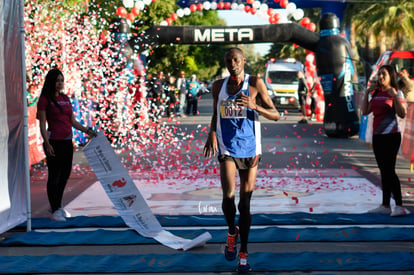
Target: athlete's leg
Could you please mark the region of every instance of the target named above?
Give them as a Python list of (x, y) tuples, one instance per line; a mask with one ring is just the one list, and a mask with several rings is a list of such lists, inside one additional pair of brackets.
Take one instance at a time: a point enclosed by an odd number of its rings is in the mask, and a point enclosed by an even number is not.
[(220, 174), (222, 190), (223, 194), (222, 201), (222, 208), (228, 227), (229, 234), (233, 235), (236, 233), (235, 226), (236, 207), (235, 204), (236, 174), (237, 170), (234, 162), (230, 160), (220, 162)]
[(240, 180), (240, 200), (238, 206), (239, 211), (240, 215), (239, 220), (240, 244), (241, 242), (240, 252), (244, 252), (247, 253), (248, 238), (251, 224), (250, 203), (252, 195), (255, 185), (258, 166), (256, 165), (255, 167), (244, 170), (239, 170)]

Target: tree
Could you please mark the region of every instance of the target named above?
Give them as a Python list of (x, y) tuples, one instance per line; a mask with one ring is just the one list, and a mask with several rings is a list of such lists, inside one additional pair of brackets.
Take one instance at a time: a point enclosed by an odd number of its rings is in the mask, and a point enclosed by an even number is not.
[[(414, 2), (410, 0), (394, 0), (392, 1), (387, 1), (387, 4), (377, 2), (369, 4), (361, 4), (360, 10), (362, 8), (364, 12), (356, 14), (352, 17), (355, 22), (356, 31), (367, 34), (371, 33), (382, 43), (389, 41), (387, 46), (397, 50), (403, 50), (405, 39), (414, 35)], [(386, 39), (381, 41), (380, 37), (385, 34)]]
[(369, 76), (371, 72), (371, 67), (376, 61), (379, 55), (387, 49), (401, 50), (413, 46), (411, 39), (405, 39), (414, 35), (414, 3), (410, 0), (393, 0), (391, 1), (375, 1), (360, 3), (359, 2), (348, 4), (345, 14), (344, 24), (349, 26), (351, 42), (354, 51), (359, 54), (361, 60), (365, 68), (365, 75)]
[[(161, 45), (150, 51), (150, 55), (148, 57), (148, 71), (153, 74), (157, 72), (162, 71), (167, 74), (178, 75), (178, 72), (182, 70), (189, 74), (196, 74), (200, 79), (207, 80), (212, 79), (221, 72), (221, 70), (224, 66), (222, 59), (225, 51), (229, 46), (215, 45), (207, 45), (203, 46), (195, 45), (188, 45), (174, 44), (172, 45)], [(218, 17), (217, 11), (197, 11), (190, 14), (189, 16), (180, 18), (173, 24), (177, 25), (225, 25), (224, 21)]]

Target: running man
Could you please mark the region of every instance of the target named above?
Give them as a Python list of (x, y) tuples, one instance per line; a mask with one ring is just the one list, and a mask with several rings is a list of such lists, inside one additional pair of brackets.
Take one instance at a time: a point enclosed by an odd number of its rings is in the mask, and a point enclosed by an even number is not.
[[(280, 116), (267, 92), (266, 86), (261, 78), (245, 74), (244, 68), (246, 60), (241, 49), (237, 48), (231, 48), (225, 54), (224, 59), (225, 65), (230, 74), (229, 77), (215, 81), (212, 86), (213, 104), (213, 113), (210, 132), (203, 150), (204, 157), (213, 157), (217, 152), (220, 165), (220, 176), (223, 193), (222, 208), (228, 228), (228, 235), (224, 253), (226, 259), (230, 261), (235, 260), (237, 253), (237, 241), (239, 234), (241, 243), (239, 255), (238, 270), (242, 272), (250, 271), (247, 246), (251, 222), (250, 203), (256, 180), (258, 166), (261, 156), (261, 128), (258, 115), (261, 115), (270, 120), (279, 121)], [(235, 225), (236, 209), (235, 201), (236, 185), (236, 174), (238, 170), (240, 181), (240, 197), (238, 206), (239, 214), (238, 226)]]

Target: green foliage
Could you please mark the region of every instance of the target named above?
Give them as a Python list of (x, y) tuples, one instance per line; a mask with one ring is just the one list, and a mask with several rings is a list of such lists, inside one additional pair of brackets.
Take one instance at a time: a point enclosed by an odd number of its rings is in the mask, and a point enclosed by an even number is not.
[(380, 41), (380, 36), (385, 35), (387, 39), (392, 41), (391, 46), (392, 48), (402, 50), (406, 44), (405, 40), (411, 40), (409, 38), (414, 36), (414, 2), (411, 0), (392, 0), (384, 4), (385, 1), (356, 3), (349, 5), (346, 11), (346, 21), (354, 23), (358, 41), (363, 45), (368, 34), (372, 34)]

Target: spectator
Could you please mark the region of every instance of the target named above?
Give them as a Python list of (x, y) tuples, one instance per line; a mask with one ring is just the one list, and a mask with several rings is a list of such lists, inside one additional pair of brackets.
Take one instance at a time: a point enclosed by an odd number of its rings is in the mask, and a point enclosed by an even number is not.
[(175, 113), (175, 109), (177, 104), (176, 85), (176, 80), (174, 76), (170, 75), (168, 78), (168, 83), (166, 83), (165, 88), (165, 93), (166, 97), (165, 100), (166, 116), (169, 117), (173, 116)]
[(176, 87), (178, 91), (178, 101), (177, 114), (178, 116), (185, 117), (184, 111), (184, 107), (186, 102), (187, 90), (187, 80), (185, 77), (185, 72), (180, 70), (179, 77), (177, 78)]
[(156, 118), (157, 117), (161, 116), (164, 110), (164, 106), (163, 105), (165, 97), (165, 90), (164, 92), (165, 84), (165, 78), (163, 72), (159, 72), (156, 77), (150, 78), (149, 82), (148, 83), (148, 98), (151, 104), (152, 108), (153, 116), (154, 114)]
[[(73, 151), (74, 151), (72, 137), (73, 139), (72, 128), (73, 127), (89, 135), (90, 138), (96, 136), (96, 133), (82, 125), (75, 119), (72, 109), (72, 105), (68, 96), (63, 93), (64, 85), (64, 77), (61, 71), (57, 69), (52, 69), (47, 74), (41, 93), (38, 104), (38, 115), (40, 130), (43, 140), (43, 146), (46, 156), (48, 170), (47, 193), (51, 209), (52, 216), (51, 219), (55, 221), (64, 221), (71, 215), (62, 206), (63, 193), (70, 175), (72, 167)], [(46, 130), (46, 122), (48, 127)]]
[(200, 85), (195, 74), (193, 74), (189, 83), (188, 84), (187, 103), (186, 114), (189, 115), (191, 111), (193, 115), (198, 115), (198, 101), (200, 89)]
[(297, 123), (307, 123), (306, 107), (305, 109), (305, 107), (308, 90), (305, 80), (304, 75), (302, 71), (298, 71), (297, 73), (298, 81), (298, 91), (297, 89), (299, 103), (302, 115), (302, 119)]
[(408, 70), (406, 68), (402, 68), (399, 73), (399, 77), (400, 79), (398, 83), (400, 88), (403, 92), (404, 95), (407, 102), (414, 102), (414, 81), (411, 80), (409, 74)]
[[(403, 93), (398, 88), (397, 75), (393, 66), (389, 65), (379, 67), (376, 85), (372, 85), (366, 90), (361, 109), (362, 114), (366, 115), (372, 112), (374, 117), (373, 124), (372, 146), (377, 164), (381, 174), (382, 196), (382, 202), (380, 206), (367, 212), (374, 213), (389, 214), (392, 216), (401, 216), (407, 214), (408, 210), (403, 207), (400, 181), (395, 171), (396, 159), (401, 143), (401, 134), (396, 115), (402, 118), (406, 116), (406, 106)], [(391, 194), (394, 198), (396, 205), (392, 210), (390, 204)]]

